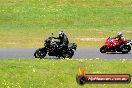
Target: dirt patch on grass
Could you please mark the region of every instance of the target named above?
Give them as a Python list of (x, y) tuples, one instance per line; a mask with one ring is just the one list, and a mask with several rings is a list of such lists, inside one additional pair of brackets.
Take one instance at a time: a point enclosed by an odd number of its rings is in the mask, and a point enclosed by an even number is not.
[(0, 44), (17, 44), (17, 42), (12, 42), (0, 41)]
[(103, 41), (107, 38), (74, 38), (75, 40), (86, 41)]

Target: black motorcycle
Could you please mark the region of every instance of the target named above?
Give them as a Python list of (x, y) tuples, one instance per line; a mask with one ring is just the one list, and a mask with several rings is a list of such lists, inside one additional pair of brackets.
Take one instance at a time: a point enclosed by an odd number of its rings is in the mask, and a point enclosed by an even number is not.
[(49, 56), (55, 56), (59, 58), (62, 58), (60, 57), (65, 58), (72, 58), (73, 54), (74, 56), (74, 51), (76, 50), (77, 46), (77, 44), (73, 43), (69, 43), (67, 48), (61, 48), (60, 44), (58, 44), (60, 43), (53, 40), (55, 38), (52, 37), (50, 37), (44, 41), (44, 47), (42, 48), (37, 49), (34, 54), (35, 58), (40, 58), (41, 59), (45, 57), (47, 53)]

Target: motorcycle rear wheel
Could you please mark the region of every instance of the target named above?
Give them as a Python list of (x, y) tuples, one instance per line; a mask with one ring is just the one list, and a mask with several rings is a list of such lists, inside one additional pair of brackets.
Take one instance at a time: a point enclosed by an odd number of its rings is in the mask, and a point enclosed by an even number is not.
[(73, 54), (74, 56), (74, 51), (71, 49), (66, 52), (67, 53), (62, 54), (62, 57), (65, 58), (70, 58), (68, 59), (72, 58)]
[(122, 53), (125, 54), (129, 52), (130, 52), (131, 48), (131, 46), (129, 45), (127, 45), (122, 48)]

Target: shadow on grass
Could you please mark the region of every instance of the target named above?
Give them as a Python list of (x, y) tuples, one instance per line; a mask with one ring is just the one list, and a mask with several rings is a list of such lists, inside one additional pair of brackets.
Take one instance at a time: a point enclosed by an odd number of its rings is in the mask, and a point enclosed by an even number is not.
[[(40, 59), (40, 60), (42, 59), (43, 60), (43, 59), (47, 59), (50, 60), (51, 59), (51, 60), (60, 60), (60, 59), (62, 60), (66, 58), (58, 58), (56, 57), (56, 58), (55, 57), (52, 58), (51, 56), (50, 58), (37, 58), (37, 59)], [(36, 58), (35, 58), (36, 59)]]

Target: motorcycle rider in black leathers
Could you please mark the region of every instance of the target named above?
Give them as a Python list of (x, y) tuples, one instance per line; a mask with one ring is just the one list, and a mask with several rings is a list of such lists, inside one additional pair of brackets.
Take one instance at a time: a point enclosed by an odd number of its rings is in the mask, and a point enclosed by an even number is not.
[(121, 48), (120, 46), (124, 43), (125, 43), (124, 39), (126, 39), (122, 36), (122, 32), (118, 32), (117, 36), (114, 37), (114, 39), (119, 39), (117, 40), (119, 43), (120, 44), (116, 45), (116, 47), (120, 47)]
[(60, 40), (59, 45), (59, 49), (67, 49), (68, 47), (69, 42), (67, 37), (63, 31), (59, 32), (59, 37), (54, 37), (54, 39), (59, 39)]
[(122, 39), (120, 39), (124, 36), (122, 36), (122, 32), (118, 32), (118, 35), (114, 37), (114, 39), (118, 38), (118, 41), (122, 41)]

